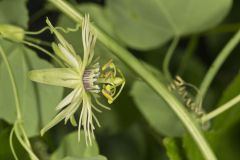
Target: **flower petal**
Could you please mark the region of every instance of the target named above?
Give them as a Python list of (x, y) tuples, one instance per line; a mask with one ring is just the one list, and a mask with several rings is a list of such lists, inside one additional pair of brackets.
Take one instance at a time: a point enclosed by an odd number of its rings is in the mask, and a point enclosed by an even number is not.
[(94, 140), (94, 132), (93, 132), (95, 128), (93, 122), (93, 113), (91, 107), (92, 102), (91, 101), (90, 95), (88, 95), (88, 94), (84, 92), (82, 93), (83, 103), (80, 115), (78, 127), (78, 141), (80, 141), (80, 134), (81, 126), (83, 126), (83, 132), (84, 130), (86, 144), (87, 146), (90, 145), (91, 147), (92, 143), (92, 137)]
[(72, 101), (74, 96), (78, 90), (78, 88), (75, 89), (69, 94), (60, 102), (56, 108), (56, 110), (60, 110), (70, 103), (72, 102), (70, 101)]
[(81, 96), (82, 92), (82, 88), (80, 87), (78, 87), (76, 88), (61, 101), (56, 108), (58, 110), (62, 109), (63, 108), (70, 103), (75, 103), (83, 100), (81, 100), (82, 98)]
[(57, 124), (62, 120), (64, 119), (67, 114), (69, 110), (69, 108), (66, 108), (62, 111), (51, 121), (42, 129), (41, 129), (40, 133), (42, 137), (43, 135), (43, 134), (53, 127)]
[(58, 44), (58, 46), (65, 58), (64, 58), (67, 63), (73, 67), (78, 68), (79, 68), (80, 65), (77, 60), (69, 51), (69, 50), (64, 47), (60, 44)]
[(67, 121), (71, 118), (70, 117), (74, 115), (74, 114), (77, 110), (81, 104), (82, 103), (82, 99), (77, 100), (79, 101), (73, 103), (68, 106), (69, 110), (65, 117), (65, 121), (64, 119), (66, 125)]
[(90, 26), (90, 22), (89, 15), (85, 15), (85, 16), (82, 23), (82, 37), (84, 52), (83, 63), (84, 67), (85, 65), (89, 65), (91, 62), (94, 55), (94, 49), (96, 41), (96, 34), (95, 34)]
[(71, 69), (67, 68), (54, 68), (50, 69), (34, 70), (29, 72), (29, 78), (33, 81), (46, 84), (52, 85), (65, 87), (70, 88), (74, 88), (78, 87), (82, 85), (81, 79), (77, 73)]
[(67, 62), (67, 59), (66, 58), (61, 51), (58, 46), (55, 42), (52, 42), (52, 46), (51, 44), (53, 50), (55, 54), (59, 57), (65, 62)]
[[(65, 118), (65, 125), (66, 123), (73, 114), (75, 113), (79, 106), (82, 102), (82, 98), (79, 94), (78, 96), (78, 99), (74, 101), (68, 106), (59, 113), (58, 113), (56, 117), (44, 127), (41, 131), (41, 135), (42, 135), (50, 129), (59, 123), (59, 122)], [(80, 94), (82, 90), (78, 88), (77, 93), (80, 92)], [(75, 92), (74, 97), (76, 94)]]
[(72, 126), (76, 127), (77, 125), (76, 119), (75, 118), (73, 114), (70, 118), (70, 122), (72, 125)]

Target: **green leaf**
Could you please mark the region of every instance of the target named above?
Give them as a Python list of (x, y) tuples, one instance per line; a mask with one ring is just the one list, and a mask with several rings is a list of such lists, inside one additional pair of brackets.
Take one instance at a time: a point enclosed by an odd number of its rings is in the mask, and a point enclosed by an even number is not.
[(25, 28), (27, 28), (28, 24), (28, 12), (26, 6), (26, 0), (1, 0), (0, 3), (0, 24), (3, 23), (5, 23), (19, 26)]
[(68, 157), (63, 158), (62, 160), (107, 160), (106, 157), (100, 156), (101, 155), (93, 157), (82, 158)]
[(112, 22), (114, 30), (119, 38), (129, 46), (133, 48), (145, 50), (149, 49), (154, 48), (164, 43), (170, 39), (175, 36), (181, 36), (189, 34), (203, 31), (212, 27), (216, 25), (221, 22), (228, 12), (230, 10), (232, 1), (230, 0), (200, 0), (183, 0), (185, 1), (173, 0), (169, 1), (165, 0), (130, 0), (108, 0), (106, 4), (107, 12), (111, 22)]
[(170, 160), (181, 160), (182, 158), (180, 156), (178, 147), (175, 141), (175, 139), (167, 137), (168, 138), (164, 138), (163, 143), (167, 151), (167, 154)]
[[(62, 97), (63, 88), (44, 85), (39, 85), (33, 82), (29, 79), (27, 75), (29, 71), (33, 69), (48, 68), (54, 67), (49, 63), (44, 60), (40, 59), (33, 51), (27, 48), (20, 44), (11, 43), (3, 40), (1, 40), (1, 44), (4, 50), (8, 56), (8, 59), (12, 68), (14, 76), (16, 81), (18, 92), (20, 99), (21, 110), (23, 115), (23, 121), (28, 137), (39, 135), (40, 129), (44, 126), (53, 118), (56, 113), (55, 108), (59, 102)], [(9, 123), (13, 123), (16, 119), (16, 110), (15, 103), (12, 91), (12, 88), (7, 70), (5, 64), (0, 61), (0, 111), (0, 118), (4, 119)]]
[(143, 115), (145, 119), (149, 122), (150, 126), (154, 128), (157, 132), (167, 136), (180, 136), (184, 133), (184, 128), (182, 124), (179, 120), (174, 113), (162, 98), (157, 95), (151, 88), (144, 83), (139, 81), (136, 81), (133, 86), (132, 91), (131, 89), (131, 94), (138, 108)]
[[(76, 157), (81, 160), (82, 160), (81, 158), (89, 158), (91, 160), (90, 158), (94, 158), (94, 157), (98, 156), (99, 152), (97, 143), (94, 140), (92, 146), (86, 146), (86, 143), (83, 141), (79, 142), (77, 141), (78, 137), (78, 132), (73, 132), (66, 136), (62, 141), (59, 147), (51, 156), (50, 160), (58, 160), (63, 158), (67, 156)], [(84, 137), (84, 132), (81, 132), (81, 137)]]

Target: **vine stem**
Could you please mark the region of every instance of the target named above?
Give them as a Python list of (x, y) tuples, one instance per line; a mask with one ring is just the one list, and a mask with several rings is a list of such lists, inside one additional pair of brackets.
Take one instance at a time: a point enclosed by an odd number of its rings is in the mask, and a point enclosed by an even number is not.
[(179, 41), (179, 37), (177, 37), (179, 36), (175, 37), (171, 43), (169, 48), (164, 59), (163, 64), (163, 72), (165, 76), (166, 76), (168, 80), (171, 80), (172, 78), (170, 72), (169, 65), (170, 67), (170, 61), (174, 52), (175, 48), (176, 48)]
[(225, 46), (219, 54), (213, 63), (210, 67), (210, 68), (206, 74), (200, 86), (199, 93), (196, 98), (197, 102), (201, 97), (203, 100), (209, 87), (217, 73), (222, 65), (235, 47), (236, 47), (240, 40), (240, 31), (239, 29), (237, 33), (235, 33), (235, 34)]
[(235, 97), (229, 101), (219, 107), (211, 112), (207, 114), (201, 118), (202, 123), (204, 123), (219, 115), (223, 113), (227, 110), (234, 106), (236, 104), (240, 102), (240, 93), (239, 95)]
[[(113, 40), (96, 27), (97, 26), (91, 25), (97, 34), (98, 38), (104, 46), (105, 46), (109, 49), (120, 59), (128, 66), (140, 76), (152, 89), (166, 101), (182, 122), (185, 126), (194, 140), (197, 144), (205, 159), (210, 160), (217, 160), (212, 150), (203, 135), (199, 127), (195, 121), (180, 102), (169, 92), (165, 85), (160, 82), (156, 79), (154, 75), (149, 72), (131, 53), (119, 45)], [(65, 1), (59, 0), (47, 0), (77, 23), (81, 23), (82, 19), (83, 19), (81, 14)]]

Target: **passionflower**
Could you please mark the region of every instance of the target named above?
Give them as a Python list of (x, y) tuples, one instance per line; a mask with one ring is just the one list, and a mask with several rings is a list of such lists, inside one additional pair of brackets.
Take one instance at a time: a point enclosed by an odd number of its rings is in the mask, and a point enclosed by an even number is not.
[[(108, 103), (111, 104), (118, 96), (124, 87), (125, 81), (122, 73), (111, 60), (102, 66), (101, 66), (97, 59), (94, 60), (94, 49), (96, 41), (96, 35), (93, 29), (90, 27), (89, 16), (87, 15), (83, 18), (82, 25), (82, 38), (84, 54), (83, 55), (83, 59), (77, 54), (72, 46), (68, 43), (57, 29), (53, 27), (53, 26), (49, 20), (46, 21), (52, 33), (56, 36), (58, 43), (53, 43), (52, 47), (56, 55), (63, 63), (65, 67), (48, 69), (34, 70), (29, 72), (29, 76), (32, 81), (52, 85), (64, 87), (72, 89), (72, 91), (57, 105), (56, 110), (59, 112), (52, 121), (49, 122), (41, 131), (41, 135), (57, 124), (64, 119), (65, 125), (69, 120), (73, 126), (78, 126), (78, 141), (80, 141), (80, 130), (83, 128), (85, 135), (86, 144), (92, 144), (92, 139), (94, 136), (95, 124), (100, 128), (100, 124), (94, 112), (101, 112), (100, 108), (111, 109), (103, 104), (99, 100), (102, 96), (106, 98)], [(76, 121), (75, 114), (80, 109), (78, 123)]]

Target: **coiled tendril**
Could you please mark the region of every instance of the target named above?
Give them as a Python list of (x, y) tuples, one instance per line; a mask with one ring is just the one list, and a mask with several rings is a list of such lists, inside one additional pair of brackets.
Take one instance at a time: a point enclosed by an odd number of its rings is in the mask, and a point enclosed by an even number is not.
[[(187, 107), (188, 111), (192, 112), (200, 121), (201, 117), (205, 115), (206, 113), (202, 107), (202, 99), (198, 100), (195, 99), (195, 95), (199, 94), (198, 88), (191, 84), (184, 81), (181, 77), (177, 75), (173, 81), (169, 84), (168, 88), (171, 92), (175, 92), (178, 95), (185, 105)], [(206, 121), (208, 122), (201, 123), (202, 129), (206, 130), (210, 128), (210, 121)], [(194, 93), (189, 92), (191, 91), (194, 91)]]

